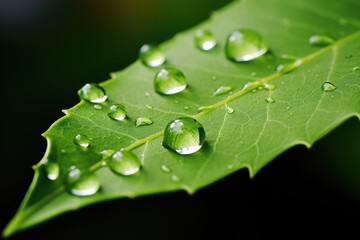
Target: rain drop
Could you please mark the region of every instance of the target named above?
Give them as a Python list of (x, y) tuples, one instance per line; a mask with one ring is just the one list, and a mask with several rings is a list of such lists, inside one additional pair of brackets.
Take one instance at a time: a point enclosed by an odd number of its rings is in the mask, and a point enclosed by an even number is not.
[(248, 29), (240, 29), (234, 31), (230, 33), (226, 40), (225, 52), (227, 57), (232, 60), (236, 62), (250, 61), (259, 57), (266, 53), (268, 51), (268, 47), (260, 34), (252, 30)]
[(100, 184), (98, 179), (95, 173), (92, 172), (87, 170), (80, 170), (79, 168), (73, 167), (72, 167), (69, 172), (66, 179), (66, 186), (70, 193), (77, 196), (87, 196), (92, 195), (96, 193), (100, 187)]
[(322, 90), (326, 92), (334, 91), (336, 88), (336, 86), (330, 82), (325, 82), (322, 86)]
[(166, 127), (164, 132), (163, 141), (163, 146), (169, 149), (174, 151), (179, 154), (183, 155), (190, 154), (197, 152), (203, 145), (205, 141), (205, 133), (204, 129), (200, 123), (196, 120), (192, 118), (186, 117), (181, 117), (170, 122)]
[(359, 75), (360, 75), (360, 67), (356, 66), (358, 67), (354, 67), (352, 70), (353, 73)]
[(77, 134), (74, 139), (74, 143), (79, 146), (84, 147), (82, 148), (87, 148), (90, 144), (90, 138), (83, 134)]
[(228, 106), (226, 108), (227, 113), (231, 114), (235, 111), (232, 107)]
[(126, 176), (134, 174), (138, 172), (139, 172), (140, 168), (141, 168), (141, 164), (138, 157), (133, 152), (129, 151), (116, 151), (108, 160), (108, 165), (111, 170), (118, 174)]
[(264, 85), (264, 89), (267, 90), (274, 90), (275, 89), (275, 85), (267, 83), (265, 84)]
[(163, 68), (155, 75), (154, 82), (155, 91), (158, 93), (166, 95), (170, 95), (178, 93), (184, 90), (187, 86), (184, 74), (179, 70), (174, 68)]
[(53, 161), (49, 161), (48, 159), (44, 159), (43, 162), (43, 167), (45, 171), (46, 175), (49, 180), (55, 180), (59, 177), (60, 169), (59, 165), (58, 163)]
[(135, 122), (135, 126), (137, 127), (149, 125), (153, 123), (153, 122), (150, 118), (144, 117), (138, 117)]
[(172, 169), (170, 168), (166, 165), (162, 165), (161, 168), (162, 171), (166, 173), (168, 173), (172, 172)]
[(99, 103), (104, 102), (107, 98), (107, 96), (104, 89), (98, 85), (94, 83), (86, 83), (78, 92), (78, 96), (79, 94), (80, 99), (93, 103)]
[(268, 97), (264, 100), (268, 103), (272, 103), (276, 101), (272, 98), (272, 97)]
[(176, 175), (172, 175), (171, 178), (172, 181), (176, 182), (180, 182), (182, 180)]
[(153, 45), (145, 44), (140, 49), (139, 55), (142, 62), (147, 66), (152, 67), (156, 67), (161, 65), (166, 61), (166, 57), (165, 56), (158, 46)]
[(199, 30), (195, 32), (194, 38), (196, 46), (200, 49), (206, 51), (213, 49), (216, 45), (216, 40), (212, 32), (208, 30)]
[(292, 71), (302, 64), (303, 63), (301, 59), (300, 61), (299, 59), (295, 61), (287, 64), (281, 64), (277, 66), (276, 71), (280, 73), (288, 73)]
[(119, 121), (123, 121), (126, 117), (126, 111), (124, 106), (120, 104), (115, 104), (111, 106), (109, 110), (108, 115), (111, 119)]
[(232, 87), (228, 86), (221, 86), (215, 90), (212, 95), (215, 96), (217, 96), (225, 94), (231, 91), (232, 89)]
[(313, 46), (326, 46), (331, 44), (334, 43), (334, 39), (331, 38), (325, 35), (314, 35), (309, 38), (309, 44)]

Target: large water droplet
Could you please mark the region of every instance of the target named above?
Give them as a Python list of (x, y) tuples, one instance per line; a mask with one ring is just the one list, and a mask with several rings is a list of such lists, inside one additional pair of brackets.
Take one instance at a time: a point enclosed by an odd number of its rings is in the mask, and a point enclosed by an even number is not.
[(136, 173), (140, 170), (141, 166), (141, 164), (137, 156), (133, 152), (129, 151), (118, 151), (113, 154), (111, 158), (108, 159), (108, 166), (109, 166), (111, 170), (118, 174), (120, 174), (126, 176), (131, 175)]
[(155, 75), (154, 82), (155, 91), (161, 94), (170, 95), (178, 93), (184, 90), (187, 86), (184, 74), (179, 70), (174, 68), (163, 68)]
[(153, 122), (150, 118), (144, 117), (138, 117), (135, 122), (135, 126), (137, 127), (149, 125), (153, 123)]
[(92, 172), (87, 170), (81, 170), (75, 167), (72, 167), (69, 172), (67, 176), (66, 182), (66, 186), (70, 193), (77, 196), (87, 196), (92, 195), (96, 193), (100, 187), (100, 184), (98, 178), (95, 173)]
[(146, 44), (140, 48), (140, 52), (139, 53), (141, 61), (146, 65), (150, 67), (156, 67), (161, 65), (165, 62), (166, 58), (165, 56), (158, 46)]
[(98, 85), (94, 83), (86, 83), (78, 92), (78, 96), (79, 94), (80, 99), (93, 103), (99, 103), (104, 102), (107, 98), (107, 96), (104, 89)]
[(77, 134), (74, 139), (74, 143), (79, 146), (86, 148), (90, 145), (90, 138), (83, 134)]
[(246, 29), (239, 29), (241, 30), (236, 30), (230, 33), (226, 40), (225, 52), (227, 57), (232, 60), (238, 62), (249, 61), (257, 58), (261, 56), (266, 53), (268, 49), (267, 45), (260, 34), (252, 30)]
[(315, 46), (326, 46), (331, 44), (334, 43), (334, 39), (331, 38), (325, 35), (314, 35), (309, 38), (309, 44)]
[(336, 86), (330, 82), (325, 82), (322, 86), (323, 91), (329, 92), (330, 91), (334, 91), (336, 88)]
[(216, 96), (225, 94), (231, 91), (232, 89), (232, 87), (228, 86), (220, 86), (220, 87), (216, 89), (213, 93), (213, 96)]
[(186, 117), (181, 117), (170, 122), (166, 127), (164, 132), (163, 141), (163, 146), (178, 153), (183, 155), (187, 154), (191, 154), (198, 151), (203, 145), (205, 141), (205, 133), (204, 129), (200, 123), (196, 120), (192, 118)]
[(126, 118), (126, 111), (124, 106), (120, 104), (115, 104), (111, 106), (109, 110), (108, 115), (110, 118), (115, 120), (122, 121)]
[(43, 167), (45, 171), (46, 175), (49, 180), (55, 180), (59, 177), (60, 169), (59, 165), (58, 163), (53, 161), (48, 161), (50, 160), (47, 159), (43, 160)]
[(199, 30), (195, 32), (194, 38), (196, 46), (200, 49), (206, 51), (213, 49), (216, 45), (216, 40), (212, 32), (208, 30)]

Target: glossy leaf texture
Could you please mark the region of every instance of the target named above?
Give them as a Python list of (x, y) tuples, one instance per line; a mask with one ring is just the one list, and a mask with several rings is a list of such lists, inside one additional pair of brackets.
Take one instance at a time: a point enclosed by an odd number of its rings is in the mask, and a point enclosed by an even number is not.
[[(108, 97), (106, 101), (96, 105), (83, 101), (71, 109), (64, 111), (66, 115), (55, 123), (43, 135), (48, 141), (48, 148), (43, 159), (35, 168), (35, 177), (18, 212), (2, 234), (7, 236), (65, 212), (91, 204), (112, 199), (181, 190), (191, 193), (240, 169), (247, 168), (251, 177), (278, 155), (295, 145), (302, 144), (308, 147), (350, 117), (360, 117), (360, 75), (358, 70), (360, 66), (360, 2), (355, 0), (336, 1), (316, 0), (290, 1), (280, 0), (245, 0), (235, 2), (213, 14), (209, 20), (185, 32), (179, 34), (159, 47), (166, 57), (165, 65), (157, 67), (147, 67), (140, 61), (119, 72), (112, 73), (110, 80), (100, 84), (105, 90)], [(181, 155), (162, 147), (163, 132), (168, 123), (179, 117), (189, 117), (197, 119), (206, 132), (206, 142), (199, 152), (187, 155)], [(247, 62), (235, 62), (228, 59), (224, 50), (226, 37), (236, 29), (250, 29), (260, 33), (270, 49), (265, 55)], [(99, 191), (90, 196), (73, 196), (64, 185), (68, 171), (74, 166), (95, 173), (100, 183)], [(102, 164), (105, 150), (117, 151), (121, 149), (131, 151), (139, 157), (141, 164), (139, 172), (130, 176), (124, 176), (115, 173)], [(162, 95), (155, 92), (153, 81), (155, 75), (164, 66), (179, 69), (185, 75), (188, 86), (184, 91), (171, 95)], [(206, 52), (198, 48), (193, 35), (199, 30), (209, 30), (216, 40), (216, 46)], [(110, 118), (107, 113), (113, 104), (121, 104), (126, 110), (126, 118), (120, 121)], [(49, 180), (46, 174), (46, 162), (56, 162), (59, 168), (50, 166), (60, 176), (55, 180)], [(74, 137), (80, 134), (87, 137), (89, 141), (87, 148), (74, 144)], [(135, 126), (138, 118), (146, 120), (147, 124)], [(328, 40), (309, 44), (309, 38)]]

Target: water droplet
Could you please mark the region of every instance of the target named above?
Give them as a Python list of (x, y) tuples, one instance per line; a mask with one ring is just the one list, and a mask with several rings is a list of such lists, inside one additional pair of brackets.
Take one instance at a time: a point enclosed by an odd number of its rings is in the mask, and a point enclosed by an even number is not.
[(276, 71), (282, 73), (288, 73), (292, 71), (302, 64), (303, 63), (301, 59), (300, 61), (299, 59), (295, 61), (287, 64), (281, 64), (277, 66)]
[(107, 150), (103, 150), (99, 153), (102, 155), (102, 159), (106, 159), (112, 156), (115, 152), (115, 150), (109, 149), (105, 149)]
[(202, 106), (198, 107), (198, 112), (202, 112), (208, 110), (210, 110), (214, 108), (214, 106), (210, 105), (208, 106)]
[(232, 107), (228, 106), (226, 108), (227, 113), (231, 114), (235, 111)]
[(268, 103), (272, 103), (276, 101), (272, 98), (272, 97), (268, 97), (264, 100)]
[(205, 133), (204, 129), (200, 123), (196, 120), (192, 118), (186, 117), (181, 117), (170, 122), (166, 127), (164, 132), (163, 141), (163, 146), (178, 153), (183, 155), (187, 154), (191, 154), (198, 151), (203, 145), (205, 141)]
[(94, 104), (93, 107), (93, 108), (97, 110), (101, 110), (102, 108), (102, 106), (98, 104)]
[(353, 73), (359, 75), (360, 75), (360, 67), (356, 66), (358, 67), (354, 67), (352, 70)]
[(212, 76), (212, 79), (215, 80), (218, 78), (216, 76)]
[(172, 175), (171, 178), (172, 181), (176, 182), (180, 182), (182, 180), (176, 175)]
[(260, 86), (256, 89), (259, 90), (264, 90), (264, 86), (262, 86), (264, 85)]
[(228, 166), (227, 164), (227, 169), (231, 170), (232, 168), (233, 170), (234, 166), (230, 164)]
[(150, 94), (149, 92), (145, 92), (144, 94), (147, 98), (148, 96), (149, 98)]
[(161, 168), (162, 171), (166, 173), (168, 173), (172, 172), (171, 168), (170, 168), (166, 165), (162, 165)]
[(145, 44), (140, 49), (139, 55), (142, 62), (147, 66), (152, 67), (156, 67), (161, 65), (166, 61), (166, 57), (165, 56), (158, 46), (153, 45)]
[(98, 85), (94, 83), (86, 83), (78, 92), (78, 96), (79, 94), (80, 99), (93, 103), (99, 103), (104, 102), (107, 98), (107, 96), (104, 89)]
[(244, 85), (242, 89), (242, 91), (244, 91), (252, 88), (258, 85), (259, 83), (259, 81), (252, 81), (254, 82), (249, 82)]
[(147, 104), (144, 106), (148, 109), (152, 109), (153, 107), (151, 105)]
[(115, 104), (111, 106), (108, 113), (108, 116), (112, 119), (119, 121), (123, 121), (126, 117), (126, 111), (124, 106), (120, 104)]
[(225, 52), (227, 57), (232, 60), (238, 62), (249, 61), (257, 58), (261, 56), (266, 53), (268, 49), (267, 45), (260, 34), (252, 30), (246, 29), (239, 29), (241, 30), (236, 30), (230, 33), (226, 40)]
[(257, 75), (256, 72), (251, 72), (251, 76), (256, 76)]
[(138, 157), (133, 152), (129, 151), (118, 151), (113, 154), (111, 158), (108, 159), (108, 165), (111, 170), (118, 174), (120, 174), (126, 176), (134, 174), (138, 172), (139, 172), (140, 168), (141, 168), (141, 164)]
[(212, 32), (208, 30), (199, 30), (195, 32), (194, 38), (196, 46), (200, 49), (206, 51), (213, 49), (216, 45), (216, 40)]
[(325, 35), (314, 35), (309, 38), (309, 44), (313, 46), (326, 46), (330, 44), (334, 43), (334, 39), (331, 38)]
[(82, 134), (77, 134), (74, 139), (74, 143), (79, 146), (86, 148), (90, 145), (90, 137), (89, 139), (86, 135)]
[(58, 163), (53, 161), (49, 161), (48, 159), (44, 159), (43, 162), (43, 166), (46, 175), (49, 180), (55, 180), (59, 177), (60, 169), (59, 165)]
[(178, 104), (180, 102), (178, 100), (174, 100), (174, 103)]
[(161, 94), (170, 95), (178, 93), (184, 90), (187, 86), (184, 74), (180, 71), (178, 69), (172, 68), (163, 68), (155, 75), (154, 82), (155, 91)]
[(322, 86), (322, 90), (327, 92), (332, 91), (334, 91), (336, 88), (336, 86), (330, 82), (325, 82)]
[(135, 122), (135, 126), (138, 127), (152, 124), (153, 122), (150, 118), (144, 117), (138, 117)]
[(267, 83), (265, 84), (264, 85), (264, 89), (267, 90), (274, 90), (275, 89), (275, 85)]
[(81, 170), (75, 167), (72, 167), (69, 172), (67, 176), (66, 182), (66, 186), (70, 193), (77, 196), (87, 196), (92, 195), (96, 193), (100, 187), (100, 184), (98, 179), (95, 173), (92, 172), (87, 170)]
[(288, 111), (292, 108), (289, 106), (288, 106), (284, 109), (287, 111)]
[(184, 106), (184, 110), (189, 110), (191, 108), (188, 106)]
[(238, 142), (242, 145), (244, 144), (244, 141), (240, 140), (242, 141)]
[(228, 86), (220, 86), (220, 87), (216, 89), (213, 93), (213, 96), (216, 96), (225, 94), (231, 91), (232, 89), (232, 87)]

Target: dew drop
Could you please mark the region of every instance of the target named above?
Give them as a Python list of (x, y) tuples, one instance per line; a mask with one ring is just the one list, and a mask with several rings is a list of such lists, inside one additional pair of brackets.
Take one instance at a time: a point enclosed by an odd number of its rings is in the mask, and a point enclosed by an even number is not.
[(203, 145), (205, 141), (205, 133), (204, 129), (200, 123), (196, 120), (192, 118), (186, 117), (181, 117), (170, 122), (166, 127), (164, 132), (163, 141), (163, 146), (169, 149), (174, 151), (179, 154), (183, 155), (190, 154), (197, 152)]
[(154, 45), (144, 44), (140, 49), (139, 55), (142, 62), (147, 66), (152, 67), (156, 67), (162, 65), (166, 60), (166, 58), (164, 54), (160, 49), (158, 46)]
[(151, 105), (147, 104), (144, 106), (148, 109), (152, 109), (153, 107)]
[(287, 111), (288, 111), (292, 108), (289, 106), (288, 106), (284, 109)]
[(129, 151), (118, 151), (113, 154), (111, 158), (108, 159), (108, 165), (110, 169), (116, 173), (121, 175), (128, 176), (136, 173), (139, 172), (140, 168), (141, 168), (141, 164), (138, 157), (133, 152)]
[(53, 161), (49, 161), (48, 159), (44, 159), (43, 162), (43, 167), (45, 171), (45, 173), (48, 179), (53, 181), (59, 178), (60, 168), (58, 163)]
[(104, 89), (98, 85), (94, 83), (86, 83), (78, 92), (78, 96), (79, 94), (80, 99), (93, 103), (99, 103), (104, 102), (107, 98), (107, 96)]
[(145, 92), (144, 94), (147, 98), (148, 96), (149, 98), (150, 94), (149, 92)]
[(231, 91), (232, 89), (232, 87), (228, 86), (221, 86), (215, 90), (212, 95), (215, 96), (217, 96), (225, 94)]
[(189, 110), (191, 108), (188, 106), (184, 106), (184, 110)]
[(354, 67), (352, 70), (353, 73), (359, 75), (360, 75), (360, 67), (356, 66), (358, 67)]
[(326, 46), (331, 44), (334, 43), (334, 39), (331, 38), (325, 35), (314, 35), (309, 38), (309, 44), (313, 46)]
[(176, 182), (180, 182), (182, 180), (176, 175), (172, 175), (171, 178), (172, 181)]
[(276, 101), (272, 98), (272, 97), (268, 97), (264, 100), (268, 103), (272, 103)]
[(163, 68), (155, 75), (154, 82), (155, 91), (158, 93), (166, 95), (170, 95), (178, 93), (184, 90), (187, 86), (184, 74), (179, 70), (174, 68)]
[(81, 170), (75, 167), (72, 167), (69, 172), (66, 179), (66, 186), (70, 193), (77, 196), (87, 196), (92, 195), (96, 193), (100, 187), (100, 184), (98, 178), (95, 173), (92, 172), (87, 170)]
[(326, 92), (334, 91), (336, 88), (336, 86), (330, 82), (325, 82), (322, 86), (322, 90)]
[(208, 30), (199, 30), (195, 32), (194, 38), (196, 46), (200, 49), (206, 51), (213, 49), (216, 45), (216, 40), (212, 32)]
[(233, 111), (235, 111), (232, 107), (228, 106), (226, 108), (227, 113), (231, 114), (235, 112)]
[(162, 171), (166, 173), (168, 173), (172, 172), (172, 169), (170, 168), (166, 165), (162, 165), (161, 168)]
[(135, 126), (137, 127), (149, 125), (153, 123), (153, 122), (150, 118), (144, 117), (138, 117), (135, 122)]
[(295, 61), (287, 64), (281, 64), (277, 66), (276, 71), (280, 73), (288, 73), (292, 71), (302, 64), (302, 60), (299, 60), (299, 59)]
[(115, 150), (110, 149), (107, 149), (103, 150), (99, 153), (102, 155), (102, 159), (106, 159), (112, 156), (115, 152)]
[(94, 104), (93, 107), (93, 108), (97, 110), (101, 110), (103, 107), (102, 106), (98, 104)]
[(228, 166), (227, 164), (227, 169), (231, 170), (232, 168), (233, 170), (234, 166), (230, 164)]
[(240, 29), (234, 31), (230, 33), (226, 40), (225, 52), (227, 57), (232, 60), (236, 62), (250, 61), (259, 57), (266, 53), (268, 51), (268, 47), (260, 34), (252, 30), (248, 29)]
[(90, 138), (83, 134), (77, 134), (74, 139), (74, 143), (79, 146), (84, 147), (82, 148), (87, 148), (90, 144)]
[(108, 115), (111, 119), (119, 121), (123, 121), (126, 117), (126, 111), (124, 106), (120, 104), (115, 104), (111, 106), (109, 110)]
[(265, 84), (264, 85), (264, 89), (267, 90), (274, 90), (275, 89), (275, 85), (267, 83)]
[(256, 76), (257, 75), (256, 72), (251, 72), (251, 76)]
[(214, 108), (214, 106), (210, 105), (208, 106), (202, 106), (198, 107), (197, 111), (198, 109), (198, 112), (202, 112), (208, 110), (210, 110)]

